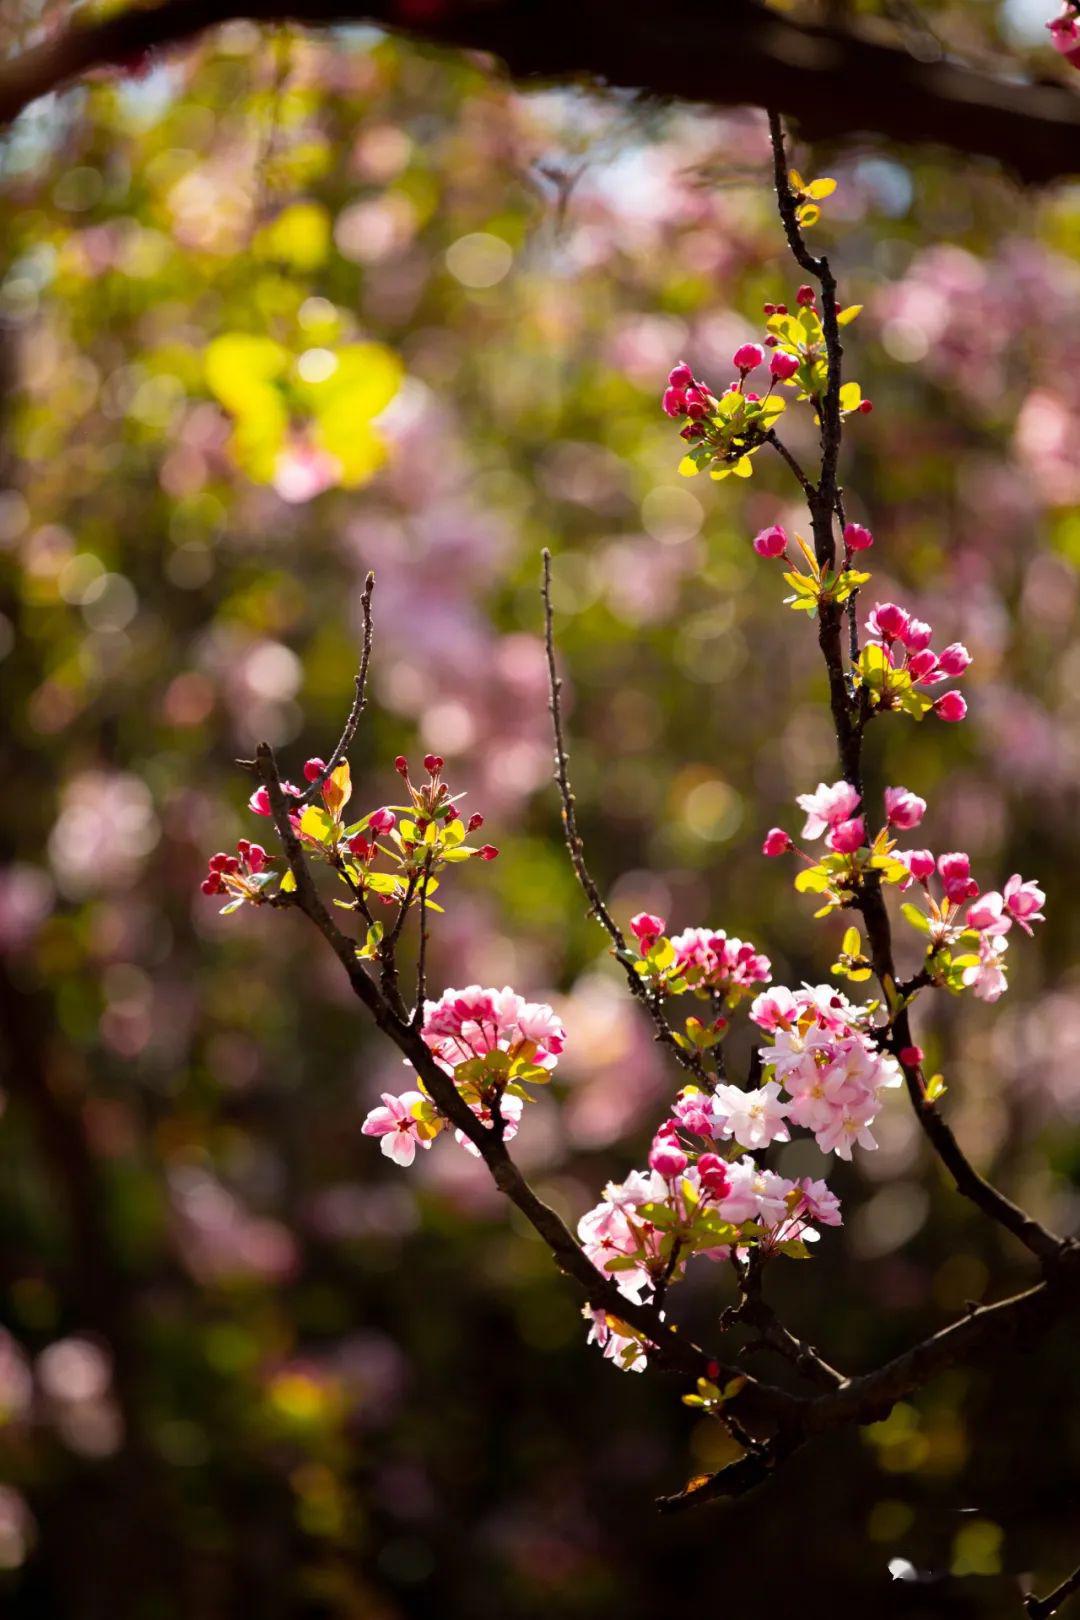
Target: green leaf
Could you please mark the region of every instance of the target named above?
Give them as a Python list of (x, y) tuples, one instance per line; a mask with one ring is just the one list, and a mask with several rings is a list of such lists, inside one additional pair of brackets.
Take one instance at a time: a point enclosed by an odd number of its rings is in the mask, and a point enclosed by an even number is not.
[(916, 906), (910, 902), (904, 902), (900, 908), (901, 912), (905, 919), (912, 927), (925, 934), (930, 934), (930, 922), (926, 915)]

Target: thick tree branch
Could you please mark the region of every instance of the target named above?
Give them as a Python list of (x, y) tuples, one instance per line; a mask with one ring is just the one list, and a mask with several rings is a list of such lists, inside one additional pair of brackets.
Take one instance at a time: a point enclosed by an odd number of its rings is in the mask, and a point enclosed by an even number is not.
[(1071, 1596), (1080, 1591), (1080, 1567), (1077, 1567), (1064, 1581), (1044, 1598), (1039, 1598), (1033, 1594), (1027, 1594), (1024, 1599), (1024, 1607), (1029, 1620), (1047, 1620), (1057, 1612)]
[(435, 0), (421, 8), (396, 0), (164, 0), (159, 5), (138, 5), (96, 21), (74, 20), (58, 34), (0, 67), (0, 124), (9, 122), (32, 101), (96, 69), (124, 65), (150, 51), (188, 41), (209, 27), (237, 18), (324, 26), (353, 22), (375, 23), (441, 45), (483, 50), (499, 58), (513, 77), (526, 82), (585, 78), (616, 87), (716, 105), (774, 106), (799, 121), (804, 136), (819, 140), (870, 131), (901, 142), (928, 142), (997, 159), (1027, 181), (1042, 182), (1078, 172), (1080, 99), (1063, 86), (995, 78), (951, 61), (924, 61), (870, 33), (804, 25), (750, 0), (686, 0), (677, 8), (658, 0)]

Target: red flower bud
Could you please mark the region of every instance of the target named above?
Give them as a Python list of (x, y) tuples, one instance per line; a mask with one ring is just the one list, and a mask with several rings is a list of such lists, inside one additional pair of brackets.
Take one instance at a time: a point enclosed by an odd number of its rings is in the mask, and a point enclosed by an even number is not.
[(467, 824), (467, 831), (472, 832), (479, 829), (484, 823), (484, 816), (478, 812), (471, 815)]
[(900, 1062), (906, 1067), (914, 1068), (922, 1063), (924, 1056), (923, 1050), (918, 1045), (910, 1045), (901, 1049), (899, 1053)]
[(313, 757), (305, 762), (303, 769), (303, 773), (307, 782), (313, 782), (318, 778), (325, 768), (325, 761), (317, 757)]
[(679, 362), (671, 371), (668, 378), (669, 387), (676, 389), (685, 389), (693, 385), (693, 377), (691, 369), (687, 363)]
[(223, 852), (218, 852), (209, 858), (208, 867), (211, 872), (221, 872), (229, 869), (229, 862), (234, 858)]
[(797, 297), (797, 301), (800, 306), (809, 307), (815, 303), (815, 290), (809, 284), (803, 284), (798, 290)]
[(444, 764), (444, 758), (433, 753), (429, 753), (424, 756), (424, 764), (425, 768), (429, 773), (434, 774), (441, 770)]
[(408, 777), (408, 764), (407, 759), (402, 754), (396, 757), (394, 762), (395, 770), (404, 777)]
[(489, 845), (484, 845), (479, 849), (478, 853), (481, 858), (488, 861), (492, 860), (498, 856), (499, 851), (496, 847)]

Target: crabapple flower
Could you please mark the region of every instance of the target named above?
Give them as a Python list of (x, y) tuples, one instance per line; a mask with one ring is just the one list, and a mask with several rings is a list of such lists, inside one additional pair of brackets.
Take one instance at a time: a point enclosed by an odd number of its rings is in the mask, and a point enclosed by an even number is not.
[(318, 757), (313, 757), (305, 762), (303, 772), (305, 779), (308, 783), (316, 781), (325, 768), (325, 761)]
[(1013, 874), (1004, 887), (1003, 900), (1007, 913), (1029, 935), (1033, 933), (1029, 923), (1046, 920), (1042, 908), (1045, 903), (1045, 894), (1033, 880), (1022, 880), (1020, 874)]
[(961, 722), (967, 714), (967, 703), (963, 696), (955, 690), (951, 690), (937, 699), (934, 704), (934, 709), (939, 718), (948, 722)]
[(779, 1099), (780, 1085), (772, 1080), (754, 1091), (745, 1091), (734, 1085), (717, 1086), (713, 1099), (717, 1125), (716, 1135), (736, 1141), (741, 1148), (756, 1149), (766, 1147), (773, 1141), (787, 1142), (791, 1138), (786, 1122), (787, 1106)]
[(368, 823), (372, 831), (378, 834), (388, 834), (395, 827), (397, 820), (395, 813), (387, 808), (381, 808), (372, 813), (368, 819)]
[(641, 955), (647, 955), (657, 941), (663, 934), (665, 927), (665, 920), (657, 915), (641, 912), (631, 918), (629, 928), (637, 941)]
[(949, 645), (938, 655), (937, 667), (944, 677), (955, 678), (962, 676), (973, 660), (963, 643), (956, 642)]
[(527, 1002), (508, 986), (499, 991), (474, 985), (461, 989), (447, 989), (438, 1001), (425, 1003), (422, 1037), (441, 1065), (451, 1074), (462, 1064), (500, 1050), (518, 1057), (526, 1045), (537, 1048), (528, 1060), (538, 1068), (553, 1070), (565, 1044), (565, 1029), (549, 1004)]
[(1074, 66), (1080, 67), (1080, 21), (1075, 10), (1071, 4), (1067, 4), (1062, 13), (1044, 25), (1050, 33), (1053, 48)]
[(764, 349), (756, 343), (745, 343), (738, 348), (733, 356), (733, 365), (744, 375), (756, 369), (764, 362)]
[(927, 807), (925, 800), (903, 787), (887, 787), (884, 792), (884, 802), (887, 822), (900, 830), (911, 830), (921, 822)]
[(720, 1212), (724, 1219), (737, 1225), (749, 1220), (759, 1220), (766, 1225), (776, 1225), (787, 1213), (786, 1195), (791, 1184), (776, 1173), (759, 1167), (752, 1158), (744, 1157), (728, 1165), (729, 1193), (720, 1201)]
[(843, 854), (852, 854), (866, 842), (865, 824), (863, 816), (832, 824), (826, 837), (826, 843), (833, 851)]
[(969, 856), (962, 852), (953, 852), (941, 855), (938, 859), (937, 868), (942, 881), (946, 898), (955, 903), (968, 899), (974, 899), (979, 893), (979, 886), (971, 876)]
[(581, 1313), (591, 1324), (586, 1343), (596, 1343), (600, 1347), (605, 1358), (616, 1362), (624, 1371), (643, 1372), (647, 1364), (646, 1346), (642, 1341), (621, 1331), (624, 1326), (603, 1309), (585, 1305)]
[(770, 374), (775, 380), (784, 381), (789, 380), (799, 368), (800, 362), (798, 356), (781, 350), (775, 350), (771, 356), (769, 368)]
[(769, 958), (758, 952), (752, 944), (726, 936), (725, 932), (693, 927), (671, 937), (675, 958), (673, 969), (676, 975), (685, 978), (692, 988), (706, 988), (730, 995), (737, 995), (758, 983), (767, 983), (771, 976), (771, 964)]
[(932, 636), (932, 628), (928, 622), (910, 616), (906, 628), (902, 637), (903, 643), (909, 654), (916, 655), (926, 651), (929, 647)]
[[(248, 809), (258, 815), (269, 817), (272, 813), (268, 789), (264, 785), (260, 785), (251, 795), (248, 802)], [(280, 785), (284, 794), (295, 797), (300, 797), (302, 790), (287, 780), (282, 780)]]
[(866, 627), (869, 636), (884, 643), (902, 639), (909, 626), (909, 616), (904, 609), (894, 603), (876, 603), (868, 618)]
[(936, 863), (933, 854), (928, 850), (914, 850), (903, 852), (897, 852), (897, 856), (907, 867), (913, 879), (920, 882), (925, 882), (934, 872)]
[(776, 857), (784, 854), (793, 848), (791, 837), (781, 828), (775, 827), (768, 831), (762, 845), (762, 853), (769, 857)]
[(413, 1163), (417, 1145), (427, 1149), (431, 1144), (431, 1138), (421, 1135), (420, 1124), (413, 1111), (416, 1107), (425, 1105), (426, 1100), (420, 1092), (410, 1091), (397, 1096), (389, 1093), (382, 1093), (382, 1106), (371, 1109), (361, 1127), (362, 1134), (381, 1137), (381, 1151), (396, 1164), (406, 1167)]
[(721, 1201), (729, 1195), (731, 1187), (728, 1164), (715, 1153), (708, 1152), (700, 1155), (696, 1167), (702, 1188), (712, 1197)]
[(845, 545), (851, 552), (869, 549), (873, 544), (873, 536), (870, 530), (863, 525), (856, 523), (849, 523), (844, 527), (843, 536)]
[(681, 1148), (676, 1138), (661, 1130), (656, 1135), (649, 1154), (649, 1167), (667, 1180), (679, 1176), (687, 1168), (688, 1156)]
[(831, 785), (820, 783), (814, 793), (797, 796), (796, 801), (800, 808), (807, 812), (807, 817), (803, 830), (803, 837), (817, 839), (830, 828), (850, 819), (861, 802), (861, 796), (853, 786), (845, 781), (838, 781)]
[[(503, 1095), (497, 1102), (498, 1117), (502, 1120), (502, 1133), (504, 1142), (512, 1140), (518, 1131), (524, 1107), (523, 1099), (512, 1095)], [(481, 1103), (471, 1105), (474, 1114), (486, 1128), (490, 1128), (495, 1117), (492, 1105)], [(470, 1155), (477, 1158), (481, 1157), (479, 1148), (460, 1130), (455, 1130), (454, 1139)]]
[(823, 1180), (819, 1179), (803, 1178), (797, 1184), (803, 1196), (799, 1212), (805, 1211), (813, 1219), (823, 1225), (841, 1225), (840, 1201)]
[(984, 933), (980, 935), (978, 963), (966, 968), (963, 973), (963, 984), (972, 989), (977, 999), (993, 1003), (1007, 990), (1006, 972), (1002, 958), (1009, 944), (1004, 935)]
[(760, 557), (772, 559), (777, 558), (785, 553), (788, 542), (787, 533), (781, 525), (775, 524), (757, 533), (753, 540), (753, 548)]
[(1012, 926), (1012, 918), (1005, 913), (1005, 903), (1002, 895), (994, 890), (982, 895), (969, 906), (966, 918), (967, 926), (982, 934), (990, 936), (998, 936), (1007, 934)]

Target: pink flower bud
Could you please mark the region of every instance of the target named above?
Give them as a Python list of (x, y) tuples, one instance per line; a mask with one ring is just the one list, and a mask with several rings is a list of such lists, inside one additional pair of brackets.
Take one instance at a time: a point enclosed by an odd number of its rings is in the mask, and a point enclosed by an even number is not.
[(909, 1045), (900, 1050), (899, 1057), (902, 1064), (908, 1068), (916, 1068), (922, 1063), (924, 1056), (923, 1050), (918, 1045)]
[(404, 755), (400, 755), (395, 758), (394, 765), (396, 771), (404, 777), (408, 778), (408, 762)]
[(773, 378), (782, 381), (790, 379), (799, 368), (800, 362), (798, 357), (778, 348), (771, 356), (769, 368), (770, 374)]
[(894, 603), (876, 603), (870, 618), (870, 628), (887, 641), (901, 639), (908, 627), (909, 617), (905, 610)]
[(775, 306), (775, 313), (778, 315), (787, 315), (789, 312), (786, 304), (780, 303)]
[(314, 782), (325, 769), (325, 761), (318, 757), (314, 757), (305, 762), (303, 773), (307, 782)]
[(433, 753), (429, 753), (424, 756), (424, 765), (426, 770), (431, 774), (436, 774), (441, 770), (445, 762), (443, 758)]
[(961, 722), (967, 714), (967, 704), (965, 699), (958, 691), (952, 690), (941, 695), (934, 703), (934, 709), (939, 718), (948, 722)]
[(887, 821), (892, 825), (903, 830), (910, 830), (919, 824), (927, 810), (926, 801), (904, 787), (887, 787), (884, 792), (884, 801)]
[(798, 289), (797, 298), (797, 303), (803, 307), (809, 307), (814, 305), (816, 297), (814, 288), (808, 284), (804, 284)]
[(957, 642), (951, 644), (944, 649), (938, 657), (938, 667), (945, 676), (952, 678), (960, 678), (973, 661), (966, 647), (961, 643)]
[(390, 832), (396, 824), (396, 814), (387, 808), (381, 808), (369, 816), (369, 826), (376, 834), (385, 834)]
[(762, 852), (765, 856), (774, 857), (783, 855), (793, 847), (791, 838), (782, 828), (774, 827), (769, 830), (765, 837), (762, 847)]
[(932, 637), (932, 627), (927, 623), (911, 616), (901, 639), (909, 653), (918, 653), (928, 648)]
[(857, 408), (858, 413), (866, 415), (871, 414), (874, 408), (873, 402), (869, 398), (864, 398)]
[(644, 956), (651, 950), (656, 941), (663, 933), (666, 925), (664, 919), (658, 915), (642, 912), (635, 915), (628, 926), (638, 942), (640, 952)]
[(935, 868), (935, 860), (933, 854), (928, 850), (916, 850), (906, 852), (901, 856), (912, 875), (917, 881), (925, 881), (933, 872)]
[(348, 848), (359, 860), (364, 861), (369, 860), (376, 847), (361, 832), (348, 839)]
[(201, 891), (204, 895), (211, 896), (215, 894), (223, 892), (224, 887), (220, 875), (216, 872), (212, 872), (209, 876), (202, 881), (200, 885)]
[(856, 523), (850, 523), (845, 526), (843, 535), (844, 541), (848, 549), (854, 552), (869, 549), (873, 544), (873, 536), (870, 530), (863, 525)]
[(937, 864), (937, 868), (941, 878), (946, 897), (951, 901), (959, 903), (964, 900), (975, 898), (979, 892), (978, 884), (970, 877), (970, 857), (964, 852), (953, 852), (940, 855)]
[(698, 1158), (697, 1167), (702, 1187), (713, 1197), (719, 1200), (729, 1195), (731, 1185), (726, 1162), (714, 1153), (704, 1153)]
[(479, 829), (484, 823), (484, 816), (478, 812), (471, 815), (467, 824), (467, 831), (472, 832)]
[(209, 858), (208, 863), (208, 867), (211, 872), (221, 872), (227, 870), (231, 857), (225, 852), (218, 852)]
[(248, 807), (253, 813), (264, 816), (270, 816), (271, 808), (268, 791), (265, 786), (260, 786), (251, 795), (248, 802)]
[(838, 853), (845, 854), (852, 854), (865, 843), (865, 826), (863, 816), (838, 823), (832, 827), (826, 837), (826, 842), (831, 849)]
[(685, 389), (693, 385), (693, 376), (690, 366), (685, 362), (679, 362), (671, 371), (668, 378), (669, 387), (673, 389)]
[(688, 1159), (686, 1154), (675, 1140), (667, 1136), (658, 1134), (654, 1141), (649, 1156), (649, 1166), (666, 1179), (671, 1179), (681, 1174), (687, 1167)]
[(764, 352), (761, 346), (755, 343), (745, 343), (736, 350), (732, 362), (736, 368), (744, 375), (760, 366), (764, 359)]
[(763, 313), (767, 316), (772, 316), (776, 311), (775, 303), (767, 302), (762, 305)]
[(260, 844), (253, 843), (248, 846), (245, 857), (249, 868), (253, 874), (257, 874), (264, 870), (268, 859), (266, 850)]
[(782, 556), (787, 548), (788, 538), (784, 529), (781, 525), (775, 524), (770, 527), (759, 532), (753, 539), (753, 548), (758, 555), (770, 559)]
[(681, 389), (669, 388), (664, 391), (662, 398), (662, 408), (669, 417), (677, 418), (687, 413), (687, 400), (685, 391)]
[(927, 648), (915, 652), (908, 660), (907, 669), (914, 683), (928, 680), (937, 671), (937, 656), (931, 649)]
[(496, 847), (488, 844), (481, 847), (478, 852), (481, 859), (489, 861), (497, 858), (499, 851)]
[(763, 340), (766, 347), (774, 349), (778, 347), (780, 341), (779, 337), (774, 334), (770, 334)]

